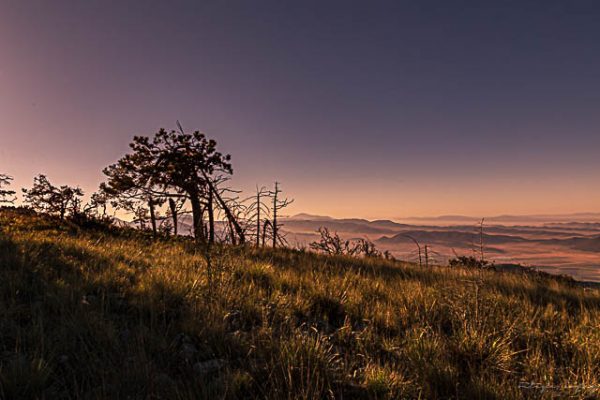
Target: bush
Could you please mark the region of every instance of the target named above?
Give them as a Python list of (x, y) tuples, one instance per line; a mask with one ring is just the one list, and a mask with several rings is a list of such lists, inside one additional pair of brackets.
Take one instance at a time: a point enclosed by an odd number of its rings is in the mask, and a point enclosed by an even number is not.
[(448, 263), (450, 267), (460, 267), (480, 269), (485, 268), (492, 268), (491, 264), (485, 260), (479, 259), (473, 256), (458, 256), (449, 260)]

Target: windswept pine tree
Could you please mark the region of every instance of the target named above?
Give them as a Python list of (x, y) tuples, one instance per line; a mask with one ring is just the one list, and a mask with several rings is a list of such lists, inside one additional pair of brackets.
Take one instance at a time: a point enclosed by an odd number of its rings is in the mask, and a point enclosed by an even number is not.
[[(130, 146), (131, 152), (103, 171), (108, 178), (106, 187), (113, 195), (146, 196), (154, 199), (159, 198), (185, 199), (190, 201), (192, 212), (194, 234), (199, 242), (214, 241), (214, 222), (215, 208), (221, 209), (237, 235), (239, 243), (243, 243), (245, 239), (244, 231), (217, 186), (223, 175), (231, 175), (233, 172), (230, 155), (217, 152), (216, 141), (208, 138), (198, 131), (188, 134), (180, 126), (180, 131), (168, 131), (161, 129), (151, 138), (143, 136), (135, 136)], [(207, 233), (204, 226), (205, 213), (211, 223)]]
[(67, 185), (63, 185), (59, 187), (52, 185), (45, 175), (41, 174), (34, 178), (34, 183), (31, 189), (22, 189), (25, 203), (36, 211), (57, 215), (62, 219), (69, 215), (75, 215), (80, 212), (81, 202), (81, 198), (84, 194), (83, 190), (78, 187), (72, 187)]

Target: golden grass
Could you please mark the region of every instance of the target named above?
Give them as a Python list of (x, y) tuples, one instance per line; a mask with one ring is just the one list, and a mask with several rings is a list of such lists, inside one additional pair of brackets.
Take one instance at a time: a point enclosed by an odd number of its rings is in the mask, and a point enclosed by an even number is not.
[[(600, 385), (600, 292), (544, 276), (434, 267), (426, 271), (410, 264), (380, 260), (321, 256), (302, 251), (218, 247), (213, 250), (211, 272), (209, 276), (204, 258), (187, 240), (152, 240), (138, 232), (81, 228), (72, 224), (61, 224), (51, 218), (7, 210), (0, 212), (0, 394), (1, 398), (136, 399), (255, 398), (259, 399), (516, 398), (583, 397), (571, 387)], [(559, 391), (519, 388), (520, 381), (566, 388)], [(592, 387), (584, 394), (594, 396)]]

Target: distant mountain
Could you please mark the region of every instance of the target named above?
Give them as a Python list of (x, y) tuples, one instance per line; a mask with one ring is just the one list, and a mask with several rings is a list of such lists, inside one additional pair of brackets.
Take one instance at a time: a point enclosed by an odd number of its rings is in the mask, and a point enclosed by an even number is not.
[[(586, 212), (579, 213), (561, 214), (510, 215), (510, 214), (485, 217), (485, 224), (504, 224), (517, 225), (521, 224), (548, 225), (564, 224), (568, 227), (575, 227), (596, 229), (600, 228), (600, 213)], [(402, 217), (394, 218), (395, 221), (389, 220), (376, 220), (370, 221), (366, 219), (356, 218), (342, 218), (338, 219), (329, 216), (308, 214), (309, 213), (300, 213), (284, 219), (288, 220), (317, 221), (337, 221), (361, 223), (391, 228), (393, 229), (413, 225), (416, 223), (423, 223), (428, 225), (438, 223), (442, 225), (457, 224), (475, 224), (481, 221), (481, 217), (468, 216), (462, 215), (445, 215), (429, 217)]]
[(544, 224), (544, 227), (556, 229), (578, 230), (587, 231), (592, 231), (596, 230), (600, 231), (600, 222), (558, 222), (556, 223), (550, 223)]
[(283, 229), (287, 231), (302, 232), (308, 232), (315, 233), (320, 227), (325, 227), (332, 231), (342, 233), (350, 233), (379, 234), (392, 234), (398, 231), (382, 226), (370, 225), (368, 221), (365, 222), (352, 220), (336, 220), (332, 219), (328, 220), (294, 220), (288, 219), (282, 221)]
[[(414, 230), (400, 233), (391, 237), (385, 236), (374, 241), (381, 245), (391, 245), (401, 243), (411, 242), (410, 236), (414, 238), (419, 242), (441, 244), (449, 246), (464, 246), (473, 243), (478, 243), (480, 239), (480, 235), (474, 232), (454, 231), (436, 231)], [(525, 242), (529, 240), (519, 236), (507, 235), (496, 235), (484, 234), (483, 238), (485, 245), (494, 245), (521, 242)]]
[(441, 215), (443, 216), (423, 217), (402, 217), (396, 218), (397, 220), (408, 221), (418, 221), (429, 222), (433, 221), (442, 222), (473, 222), (480, 221), (482, 218), (473, 217), (458, 215)]
[(590, 252), (600, 252), (600, 236), (595, 237), (575, 237), (567, 239), (551, 239), (543, 242), (547, 243), (555, 244), (568, 247), (574, 249)]
[(300, 214), (290, 218), (282, 219), (283, 229), (287, 231), (300, 232), (305, 232), (315, 233), (320, 227), (325, 227), (334, 232), (350, 234), (355, 234), (372, 235), (377, 236), (394, 234), (407, 229), (414, 229), (415, 227), (410, 225), (402, 224), (389, 220), (379, 220), (371, 221), (359, 218), (335, 219), (330, 217), (318, 216), (312, 216), (308, 214)]
[[(600, 213), (590, 213), (556, 214), (522, 215), (504, 215), (485, 217), (485, 222), (490, 223), (509, 223), (513, 224), (526, 223), (542, 224), (547, 223), (586, 222), (600, 222)], [(414, 217), (396, 218), (397, 220), (406, 221), (412, 221), (424, 223), (455, 223), (466, 222), (477, 223), (482, 218), (459, 215), (444, 215), (432, 217)]]
[(334, 218), (327, 216), (314, 215), (306, 213), (300, 213), (283, 219), (290, 220), (307, 220), (311, 221), (322, 220), (333, 220)]
[(371, 225), (384, 227), (395, 228), (402, 228), (409, 227), (410, 225), (398, 223), (390, 220), (375, 220), (368, 223)]

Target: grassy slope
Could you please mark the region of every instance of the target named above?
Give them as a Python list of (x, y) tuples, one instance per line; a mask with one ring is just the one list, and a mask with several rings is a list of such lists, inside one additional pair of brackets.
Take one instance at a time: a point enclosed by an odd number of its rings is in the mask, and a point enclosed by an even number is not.
[(212, 290), (208, 286), (206, 264), (187, 242), (152, 241), (136, 233), (101, 232), (60, 223), (52, 219), (4, 211), (0, 213), (0, 394), (5, 398), (276, 398), (521, 398), (539, 393), (517, 388), (520, 380), (557, 385), (597, 384), (600, 379), (600, 293), (545, 277), (436, 268), (426, 271), (408, 264), (320, 256), (290, 250), (260, 251), (221, 248), (213, 256)]

